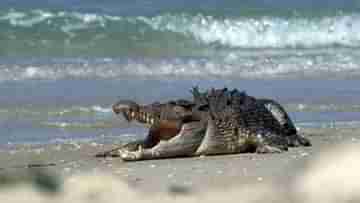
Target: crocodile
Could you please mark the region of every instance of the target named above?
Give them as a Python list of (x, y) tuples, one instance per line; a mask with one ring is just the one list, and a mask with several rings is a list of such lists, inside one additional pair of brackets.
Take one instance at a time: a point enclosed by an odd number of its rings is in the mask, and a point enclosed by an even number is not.
[(148, 105), (139, 105), (132, 101), (124, 100), (113, 105), (113, 111), (117, 114), (123, 114), (124, 118), (129, 121), (135, 120), (150, 126), (149, 133), (145, 140), (135, 141), (124, 146), (98, 155), (99, 156), (121, 156), (122, 160), (129, 161), (186, 156), (191, 156), (225, 154), (247, 152), (270, 153), (286, 151), (289, 146), (311, 146), (310, 141), (303, 136), (298, 135), (295, 127), (287, 114), (280, 104), (270, 99), (257, 99), (235, 89), (230, 91), (226, 88), (220, 89), (213, 89), (201, 93), (196, 86), (192, 91), (193, 97), (193, 101), (182, 100), (172, 101), (164, 103), (155, 103)]

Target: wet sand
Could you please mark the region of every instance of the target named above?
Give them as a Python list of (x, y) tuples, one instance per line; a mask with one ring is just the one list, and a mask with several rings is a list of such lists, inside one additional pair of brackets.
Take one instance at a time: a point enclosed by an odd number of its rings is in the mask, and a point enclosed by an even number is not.
[[(93, 143), (76, 143), (39, 146), (29, 146), (19, 145), (3, 149), (0, 154), (1, 173), (14, 172), (23, 172), (27, 164), (48, 164), (53, 163), (57, 165), (45, 167), (52, 172), (60, 176), (65, 183), (64, 187), (68, 187), (66, 183), (77, 177), (83, 177), (86, 173), (90, 178), (79, 178), (84, 182), (105, 176), (99, 180), (105, 185), (112, 185), (105, 180), (117, 181), (132, 190), (148, 195), (157, 194), (195, 194), (210, 191), (223, 191), (222, 195), (226, 195), (228, 191), (247, 190), (264, 186), (266, 191), (271, 188), (271, 194), (281, 194), (281, 201), (290, 200), (295, 201), (294, 189), (293, 185), (303, 176), (309, 173), (310, 168), (319, 160), (333, 157), (327, 157), (327, 151), (336, 149), (347, 144), (360, 145), (360, 129), (304, 129), (303, 132), (309, 134), (313, 147), (304, 147), (292, 148), (287, 152), (279, 154), (241, 154), (157, 160), (134, 162), (124, 162), (117, 158), (94, 158), (93, 155), (101, 151), (113, 148), (116, 145), (108, 145)], [(263, 189), (254, 189), (255, 193)], [(271, 195), (278, 198), (279, 195)]]

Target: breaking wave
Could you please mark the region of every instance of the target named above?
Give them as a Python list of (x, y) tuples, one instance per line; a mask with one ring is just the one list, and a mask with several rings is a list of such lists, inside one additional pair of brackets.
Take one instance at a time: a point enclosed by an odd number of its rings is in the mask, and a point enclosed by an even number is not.
[(40, 124), (47, 127), (59, 128), (66, 129), (100, 129), (109, 128), (113, 128), (118, 127), (112, 123), (101, 122), (89, 123), (71, 122), (44, 122)]
[(80, 106), (76, 106), (65, 108), (53, 108), (31, 107), (22, 107), (4, 108), (0, 108), (1, 117), (12, 117), (16, 116), (25, 117), (44, 117), (48, 118), (53, 117), (73, 117), (73, 116), (77, 117), (81, 116), (90, 117), (107, 118), (111, 118), (113, 115), (112, 111), (110, 107), (104, 107), (96, 105), (94, 106), (84, 107)]
[(328, 128), (335, 129), (342, 129), (355, 128), (359, 128), (360, 124), (360, 121), (334, 121), (330, 122), (299, 122), (294, 124), (299, 128), (317, 128), (330, 129)]
[(344, 104), (345, 105), (337, 104), (288, 104), (284, 107), (288, 110), (294, 112), (360, 112), (360, 105), (356, 104), (352, 105), (348, 105)]
[(308, 48), (333, 46), (360, 47), (360, 15), (356, 13), (351, 13), (312, 17), (300, 16), (281, 17), (273, 16), (255, 16), (221, 17), (202, 14), (174, 13), (166, 13), (155, 16), (118, 16), (95, 13), (83, 13), (79, 12), (42, 10), (38, 9), (26, 11), (11, 9), (9, 10), (0, 10), (0, 37), (7, 46), (0, 48), (0, 55), (6, 56), (19, 55), (64, 55), (68, 56), (91, 55), (111, 56), (126, 55), (193, 55), (206, 54), (209, 50), (221, 47), (229, 49), (248, 48)]

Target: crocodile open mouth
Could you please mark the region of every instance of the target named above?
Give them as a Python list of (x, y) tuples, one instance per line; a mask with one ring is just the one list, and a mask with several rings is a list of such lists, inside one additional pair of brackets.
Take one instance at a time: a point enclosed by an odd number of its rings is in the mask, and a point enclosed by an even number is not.
[[(148, 134), (146, 138), (142, 144), (142, 147), (146, 148), (150, 148), (156, 145), (161, 141), (165, 141), (170, 139), (176, 136), (180, 131), (184, 123), (187, 123), (194, 120), (191, 116), (187, 117), (184, 112), (187, 111), (181, 107), (171, 103), (162, 104), (156, 103), (149, 105), (140, 105), (135, 102), (128, 100), (121, 100), (112, 106), (113, 111), (117, 115), (122, 115), (126, 121), (130, 122), (135, 121), (139, 123), (144, 124), (149, 130)], [(135, 148), (132, 145), (131, 149)]]

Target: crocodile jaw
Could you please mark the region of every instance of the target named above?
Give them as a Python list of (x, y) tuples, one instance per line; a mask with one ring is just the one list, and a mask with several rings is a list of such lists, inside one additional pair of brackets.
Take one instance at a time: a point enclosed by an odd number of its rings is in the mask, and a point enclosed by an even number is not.
[(136, 116), (138, 113), (140, 108), (138, 104), (130, 100), (121, 100), (113, 105), (112, 104), (112, 109), (113, 111), (116, 115), (121, 114), (122, 114), (125, 119), (129, 122), (136, 118)]
[(162, 140), (157, 144), (150, 148), (144, 148), (140, 147), (135, 151), (123, 150), (119, 150), (120, 157), (125, 161), (134, 161), (154, 159), (193, 156), (197, 149), (201, 143), (205, 134), (205, 130), (206, 126), (202, 123), (198, 121), (187, 123), (182, 125), (179, 133), (175, 136), (168, 140)]

